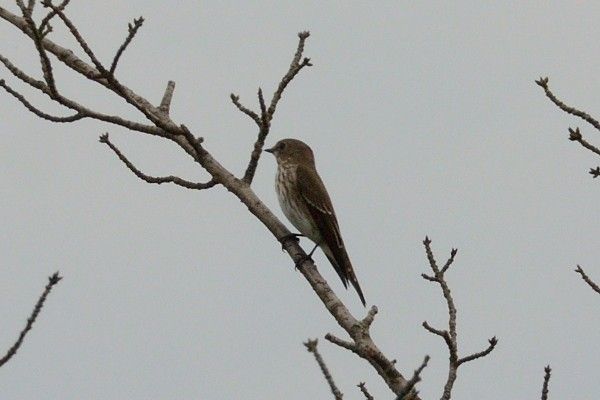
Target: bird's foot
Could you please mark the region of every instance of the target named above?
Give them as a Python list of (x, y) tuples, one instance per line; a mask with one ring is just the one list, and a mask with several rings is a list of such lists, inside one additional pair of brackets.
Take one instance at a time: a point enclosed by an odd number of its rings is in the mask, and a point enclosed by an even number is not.
[(285, 235), (280, 238), (279, 237), (279, 241), (282, 245), (282, 251), (285, 251), (285, 243), (286, 241), (291, 239), (297, 242), (299, 242), (299, 237), (304, 236), (303, 234), (295, 233), (291, 233), (286, 235)]

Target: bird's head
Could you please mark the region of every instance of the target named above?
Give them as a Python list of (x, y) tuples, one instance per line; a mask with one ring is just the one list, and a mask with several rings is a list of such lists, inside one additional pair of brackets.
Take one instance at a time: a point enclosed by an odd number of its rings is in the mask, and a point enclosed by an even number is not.
[(273, 147), (265, 150), (267, 152), (272, 153), (275, 157), (279, 165), (283, 164), (285, 165), (308, 164), (314, 166), (314, 158), (313, 153), (310, 147), (302, 141), (295, 139), (282, 139), (276, 143)]

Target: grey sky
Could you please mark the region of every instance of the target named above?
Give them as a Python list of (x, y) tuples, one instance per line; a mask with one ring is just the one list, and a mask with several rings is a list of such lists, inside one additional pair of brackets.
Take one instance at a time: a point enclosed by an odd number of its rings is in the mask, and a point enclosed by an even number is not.
[[(456, 246), (460, 249), (449, 279), (459, 310), (459, 343), (462, 355), (483, 349), (494, 334), (501, 340), (492, 355), (461, 368), (454, 398), (472, 399), (539, 398), (544, 365), (552, 364), (551, 398), (596, 399), (599, 361), (599, 299), (572, 271), (577, 262), (600, 281), (598, 185), (586, 172), (599, 162), (567, 139), (566, 127), (579, 125), (593, 139), (592, 129), (554, 108), (533, 81), (544, 74), (559, 97), (592, 113), (599, 109), (599, 2), (418, 2), (357, 3), (285, 2), (153, 2), (132, 0), (127, 2), (73, 2), (68, 12), (101, 58), (107, 61), (125, 36), (127, 22), (142, 14), (147, 22), (119, 66), (119, 79), (145, 97), (158, 102), (168, 79), (178, 82), (171, 114), (204, 138), (207, 149), (232, 171), (243, 171), (256, 135), (254, 124), (231, 104), (228, 94), (235, 91), (246, 105), (256, 107), (255, 92), (259, 85), (270, 93), (289, 65), (300, 30), (311, 30), (305, 53), (315, 63), (292, 83), (279, 106), (268, 145), (285, 136), (303, 139), (315, 149), (318, 169), (329, 189), (353, 263), (369, 304), (380, 306), (372, 332), (380, 347), (409, 375), (427, 353), (433, 357), (419, 386), (424, 399), (438, 398), (448, 370), (444, 343), (420, 327), (423, 320), (441, 328), (448, 317), (438, 288), (419, 277), (428, 270), (421, 240), (428, 234), (440, 261)], [(134, 177), (97, 138), (104, 131), (145, 172), (157, 175), (177, 174), (192, 179), (206, 179), (189, 158), (170, 143), (92, 121), (58, 125), (39, 120), (5, 94), (0, 95), (1, 214), (0, 267), (1, 350), (10, 347), (50, 274), (58, 269), (65, 278), (51, 296), (31, 335), (15, 358), (0, 371), (0, 399), (229, 399), (330, 399), (327, 386), (302, 341), (331, 332), (344, 335), (271, 236), (237, 199), (221, 188), (196, 193), (167, 185), (149, 185)], [(364, 361), (321, 340), (320, 349), (347, 399), (362, 398), (355, 385), (364, 380), (378, 400), (392, 395)], [(102, 110), (136, 117), (130, 106), (59, 67), (57, 81), (66, 93)], [(3, 20), (0, 24), (0, 52), (31, 73), (41, 76), (33, 45)], [(253, 189), (282, 218), (272, 186), (276, 165), (268, 153), (260, 163)], [(358, 317), (365, 313), (353, 291), (345, 291), (321, 252), (316, 265)], [(3, 68), (0, 77), (28, 93)], [(73, 43), (62, 28), (52, 40)], [(59, 111), (37, 95), (36, 104)], [(16, 12), (11, 0), (0, 4)]]

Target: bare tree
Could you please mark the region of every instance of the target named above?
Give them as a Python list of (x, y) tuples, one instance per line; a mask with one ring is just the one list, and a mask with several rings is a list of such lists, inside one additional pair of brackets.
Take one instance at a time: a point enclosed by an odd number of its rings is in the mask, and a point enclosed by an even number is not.
[[(46, 0), (39, 2), (47, 11), (46, 15), (37, 23), (32, 14), (37, 1), (29, 0), (26, 5), (22, 0), (15, 0), (21, 15), (17, 15), (0, 6), (0, 17), (24, 33), (34, 44), (39, 56), (43, 80), (38, 80), (1, 54), (0, 61), (14, 76), (72, 112), (69, 116), (52, 115), (38, 108), (4, 80), (0, 80), (0, 86), (19, 101), (29, 110), (41, 118), (54, 122), (69, 123), (84, 119), (94, 119), (125, 128), (133, 132), (163, 137), (175, 143), (212, 177), (206, 182), (200, 183), (173, 176), (155, 177), (145, 174), (138, 168), (110, 141), (107, 132), (100, 137), (100, 141), (108, 146), (136, 176), (150, 183), (171, 183), (194, 190), (205, 190), (220, 184), (242, 201), (248, 209), (273, 235), (290, 257), (329, 312), (352, 339), (355, 353), (372, 365), (393, 393), (401, 393), (408, 382), (378, 347), (369, 334), (369, 329), (376, 312), (375, 306), (364, 319), (355, 318), (332, 290), (290, 232), (265, 205), (250, 187), (278, 104), (287, 86), (301, 70), (312, 65), (309, 58), (303, 57), (305, 43), (309, 36), (309, 32), (299, 32), (297, 47), (289, 68), (280, 81), (270, 100), (266, 100), (260, 87), (257, 94), (260, 111), (256, 112), (241, 104), (239, 96), (232, 94), (231, 99), (234, 105), (258, 126), (258, 134), (244, 173), (239, 177), (222, 166), (203, 144), (203, 138), (195, 135), (183, 124), (173, 121), (169, 113), (175, 87), (175, 82), (168, 82), (162, 99), (158, 105), (154, 105), (121, 82), (117, 75), (118, 63), (143, 24), (143, 18), (138, 18), (129, 25), (128, 34), (108, 65), (100, 60), (69, 17), (64, 12), (70, 1), (66, 0), (55, 6), (52, 1)], [(72, 70), (120, 97), (137, 110), (148, 121), (143, 123), (98, 111), (86, 106), (82, 99), (69, 98), (61, 92), (54, 79), (53, 64), (57, 62), (63, 64)], [(50, 22), (58, 19), (69, 31), (89, 60), (85, 62), (73, 51), (47, 38), (52, 30)]]
[[(176, 176), (155, 177), (144, 173), (110, 140), (108, 133), (103, 133), (99, 138), (138, 178), (153, 184), (171, 183), (193, 190), (206, 190), (218, 185), (224, 187), (246, 205), (249, 211), (269, 230), (291, 259), (291, 265), (295, 265), (338, 324), (350, 338), (342, 339), (328, 333), (325, 339), (352, 352), (370, 364), (399, 400), (420, 399), (415, 386), (421, 379), (421, 375), (429, 360), (427, 355), (409, 380), (397, 369), (395, 361), (387, 357), (379, 348), (371, 336), (370, 328), (378, 311), (376, 306), (372, 306), (364, 318), (355, 317), (335, 294), (287, 228), (276, 217), (253, 191), (251, 186), (275, 112), (285, 90), (300, 71), (313, 65), (309, 58), (304, 57), (304, 48), (310, 32), (300, 32), (296, 49), (289, 67), (279, 82), (273, 94), (267, 100), (261, 88), (257, 90), (258, 112), (242, 104), (238, 95), (232, 94), (231, 101), (238, 110), (248, 116), (259, 129), (244, 172), (239, 176), (223, 167), (203, 143), (203, 138), (191, 132), (184, 124), (174, 121), (169, 114), (176, 83), (169, 81), (159, 104), (155, 105), (125, 85), (118, 77), (117, 70), (119, 61), (142, 27), (145, 19), (139, 17), (129, 24), (127, 34), (110, 62), (106, 63), (100, 60), (66, 13), (69, 0), (64, 0), (57, 5), (49, 0), (39, 1), (46, 14), (37, 22), (33, 16), (36, 0), (15, 0), (20, 13), (16, 14), (0, 6), (0, 17), (22, 32), (34, 45), (40, 60), (42, 80), (37, 79), (0, 53), (0, 61), (14, 77), (47, 96), (70, 112), (67, 116), (52, 115), (35, 106), (32, 102), (2, 79), (0, 86), (30, 111), (39, 117), (55, 123), (70, 123), (85, 119), (94, 119), (138, 133), (162, 137), (176, 144), (211, 176), (207, 182), (195, 182)], [(60, 63), (124, 100), (146, 119), (143, 123), (120, 116), (101, 112), (85, 105), (84, 100), (67, 97), (55, 83), (53, 63)], [(446, 340), (450, 354), (450, 366), (448, 379), (442, 399), (450, 399), (452, 386), (457, 376), (457, 369), (461, 364), (489, 354), (497, 343), (495, 338), (490, 339), (490, 346), (484, 351), (460, 358), (457, 352), (456, 311), (444, 275), (454, 258), (455, 250), (443, 269), (437, 267), (427, 239), (425, 243), (428, 259), (434, 275), (424, 275), (425, 279), (440, 284), (449, 309), (449, 329), (439, 330), (424, 322), (424, 328)], [(71, 49), (49, 40), (53, 21), (57, 21), (65, 26), (87, 58), (87, 63)], [(342, 397), (316, 348), (316, 342), (308, 341), (306, 348), (314, 354), (336, 399)], [(362, 382), (359, 387), (366, 399), (373, 398)]]

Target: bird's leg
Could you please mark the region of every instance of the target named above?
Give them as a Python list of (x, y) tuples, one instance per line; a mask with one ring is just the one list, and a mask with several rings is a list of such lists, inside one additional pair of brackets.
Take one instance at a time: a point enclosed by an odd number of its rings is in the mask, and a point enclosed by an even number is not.
[(299, 237), (304, 236), (306, 236), (305, 235), (298, 233), (289, 233), (291, 234), (287, 234), (278, 239), (281, 244), (282, 244), (282, 251), (285, 251), (285, 247), (284, 246), (286, 241), (290, 239), (291, 239), (297, 242), (299, 241)]
[(305, 255), (307, 256), (301, 258), (295, 265), (295, 269), (298, 269), (300, 265), (301, 266), (304, 261), (308, 260), (312, 260), (312, 256), (315, 251), (319, 245), (317, 244), (315, 244), (315, 245), (308, 255)]

